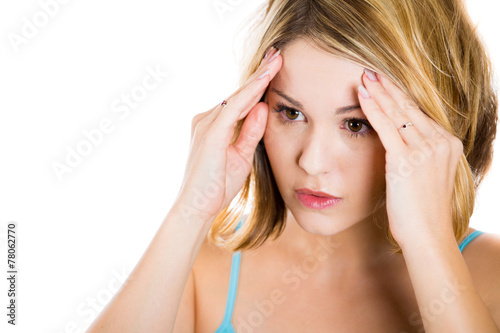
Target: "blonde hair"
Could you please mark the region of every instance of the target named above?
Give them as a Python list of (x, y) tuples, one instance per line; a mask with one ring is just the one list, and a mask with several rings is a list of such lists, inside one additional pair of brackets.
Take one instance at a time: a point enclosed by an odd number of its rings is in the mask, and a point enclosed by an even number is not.
[[(497, 97), (492, 85), (493, 73), (491, 62), (462, 1), (455, 0), (270, 0), (258, 10), (245, 46), (240, 85), (244, 84), (257, 69), (267, 49), (273, 45), (283, 52), (288, 44), (298, 38), (304, 38), (323, 50), (385, 75), (410, 96), (426, 114), (463, 142), (464, 152), (457, 169), (452, 204), (453, 228), (457, 243), (467, 233), (470, 219), (474, 208), (475, 192), (491, 164), (497, 123)], [(269, 237), (276, 239), (284, 229), (286, 218), (286, 208), (278, 190), (262, 140), (255, 152), (252, 170), (237, 198), (237, 204), (233, 207), (228, 206), (216, 218), (209, 232), (209, 238), (219, 246), (233, 251), (254, 249), (262, 245)], [(250, 214), (243, 226), (235, 233), (235, 227), (248, 203), (251, 194), (253, 201)], [(388, 237), (393, 244), (396, 252), (401, 251), (385, 222)], [(243, 123), (244, 118), (237, 124), (232, 143), (236, 141)]]

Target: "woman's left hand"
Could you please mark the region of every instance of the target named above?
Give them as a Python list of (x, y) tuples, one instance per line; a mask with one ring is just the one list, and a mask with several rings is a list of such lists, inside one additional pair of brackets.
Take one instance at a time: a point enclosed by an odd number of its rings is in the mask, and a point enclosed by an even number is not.
[(378, 135), (386, 151), (386, 202), (390, 231), (401, 246), (406, 242), (423, 240), (431, 236), (453, 236), (451, 206), (457, 166), (463, 153), (462, 142), (425, 114), (412, 99), (386, 77), (366, 69), (363, 78), (364, 87), (360, 86), (359, 98), (363, 112)]

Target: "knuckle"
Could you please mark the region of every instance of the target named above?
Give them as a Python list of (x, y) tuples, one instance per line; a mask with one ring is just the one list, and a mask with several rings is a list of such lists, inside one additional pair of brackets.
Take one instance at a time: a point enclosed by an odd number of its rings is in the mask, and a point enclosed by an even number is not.
[(235, 103), (237, 103), (238, 100), (240, 95), (242, 94), (245, 89), (244, 87), (240, 87), (239, 89), (234, 92), (227, 98), (226, 97), (227, 105), (222, 109), (223, 111), (230, 107), (234, 107)]
[(441, 155), (447, 155), (451, 152), (452, 148), (452, 145), (450, 141), (448, 140), (442, 140), (444, 141), (436, 145), (436, 152)]
[(454, 151), (461, 154), (463, 151), (463, 142), (457, 137), (453, 136), (452, 140), (452, 146)]
[(388, 119), (385, 118), (381, 120), (381, 127), (383, 131), (389, 131), (393, 130), (394, 126), (394, 124)]
[(405, 115), (401, 108), (393, 104), (386, 108), (387, 111), (386, 111), (389, 116), (393, 118), (405, 118)]
[(191, 124), (191, 133), (194, 134), (194, 131), (198, 124), (200, 120), (200, 118), (197, 114), (197, 116), (193, 117)]
[(415, 101), (411, 99), (405, 98), (403, 104), (403, 108), (406, 110), (412, 110), (419, 109), (419, 107)]
[(408, 118), (405, 112), (400, 108), (394, 108), (393, 111), (392, 115), (395, 117), (398, 117), (402, 119), (405, 123), (408, 122)]
[(201, 122), (209, 116), (215, 110), (211, 110), (197, 114), (192, 118), (191, 125), (191, 132), (193, 136), (195, 131), (195, 130)]
[(202, 119), (212, 112), (211, 110), (209, 111), (208, 111), (196, 114), (192, 119), (192, 124), (195, 125)]
[(442, 135), (443, 139), (436, 145), (436, 151), (440, 154), (444, 154), (448, 155), (452, 154), (454, 155), (458, 155), (462, 154), (463, 150), (463, 145), (462, 141), (458, 138), (450, 134), (451, 135)]
[(197, 123), (199, 122), (201, 118), (200, 119), (200, 114), (195, 115), (192, 119), (191, 124), (193, 128), (196, 127)]

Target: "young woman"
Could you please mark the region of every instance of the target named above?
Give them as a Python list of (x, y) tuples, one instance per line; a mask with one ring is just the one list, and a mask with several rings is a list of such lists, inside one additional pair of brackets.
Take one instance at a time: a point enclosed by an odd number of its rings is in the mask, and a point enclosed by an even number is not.
[[(497, 97), (492, 87), (492, 68), (461, 0), (301, 0), (269, 1), (263, 8), (263, 18), (251, 33), (254, 43), (247, 48), (248, 57), (240, 88), (221, 104), (193, 118), (191, 148), (183, 183), (176, 201), (128, 281), (88, 331), (92, 332), (490, 332), (500, 332), (500, 237), (468, 228), (474, 205), (474, 194), (490, 165), (497, 121)], [(244, 207), (251, 202), (250, 214), (243, 216)]]

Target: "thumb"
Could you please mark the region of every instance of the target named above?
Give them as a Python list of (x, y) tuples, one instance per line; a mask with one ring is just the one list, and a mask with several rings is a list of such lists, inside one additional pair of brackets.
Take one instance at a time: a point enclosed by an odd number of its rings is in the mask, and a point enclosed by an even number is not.
[(263, 136), (265, 131), (267, 120), (269, 105), (263, 101), (254, 106), (248, 114), (243, 124), (239, 137), (234, 146), (250, 164), (252, 163), (255, 150), (257, 145)]

